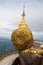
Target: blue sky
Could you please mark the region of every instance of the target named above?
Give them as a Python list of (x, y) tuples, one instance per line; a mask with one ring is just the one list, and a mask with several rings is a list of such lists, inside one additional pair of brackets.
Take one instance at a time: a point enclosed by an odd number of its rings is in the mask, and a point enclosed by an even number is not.
[(26, 17), (25, 16), (26, 22), (30, 28), (33, 33), (34, 38), (36, 35), (36, 34), (40, 36), (43, 36), (43, 0), (0, 0), (0, 37), (10, 38), (12, 31), (17, 28), (19, 24), (21, 21), (22, 17), (21, 16), (23, 9), (23, 5), (25, 5), (25, 9)]

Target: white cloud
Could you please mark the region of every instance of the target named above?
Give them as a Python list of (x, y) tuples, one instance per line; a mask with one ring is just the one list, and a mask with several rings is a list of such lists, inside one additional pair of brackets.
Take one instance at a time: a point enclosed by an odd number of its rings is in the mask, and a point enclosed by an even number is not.
[(33, 36), (34, 39), (43, 40), (43, 32), (32, 32)]

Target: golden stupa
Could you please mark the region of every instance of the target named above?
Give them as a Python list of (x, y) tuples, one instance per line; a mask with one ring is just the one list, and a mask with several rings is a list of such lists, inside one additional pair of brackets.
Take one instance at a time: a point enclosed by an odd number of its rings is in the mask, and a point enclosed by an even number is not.
[(19, 25), (18, 29), (14, 30), (12, 34), (11, 39), (13, 43), (15, 48), (18, 50), (23, 50), (29, 48), (33, 45), (33, 38), (31, 30), (29, 29), (27, 23), (26, 25), (25, 16), (25, 11), (23, 7), (23, 9), (22, 20), (20, 24)]

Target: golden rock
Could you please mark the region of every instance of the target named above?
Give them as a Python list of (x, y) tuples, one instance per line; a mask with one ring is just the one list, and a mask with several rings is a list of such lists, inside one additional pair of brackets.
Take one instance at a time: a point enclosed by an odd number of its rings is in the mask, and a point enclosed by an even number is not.
[(33, 45), (33, 38), (31, 30), (29, 29), (25, 21), (25, 17), (24, 19), (25, 14), (23, 10), (22, 20), (20, 25), (19, 23), (19, 28), (13, 31), (11, 38), (12, 42), (13, 42), (14, 46), (17, 50), (23, 50), (29, 48)]

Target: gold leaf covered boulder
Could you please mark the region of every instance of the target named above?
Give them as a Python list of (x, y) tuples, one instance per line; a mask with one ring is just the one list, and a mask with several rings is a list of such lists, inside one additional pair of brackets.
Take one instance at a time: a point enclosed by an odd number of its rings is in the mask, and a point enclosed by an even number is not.
[(12, 42), (13, 42), (14, 46), (17, 50), (23, 50), (27, 48), (30, 48), (33, 44), (33, 38), (31, 30), (29, 29), (25, 21), (24, 15), (25, 17), (24, 9), (23, 11), (21, 24), (19, 24), (19, 28), (13, 31), (11, 38)]

